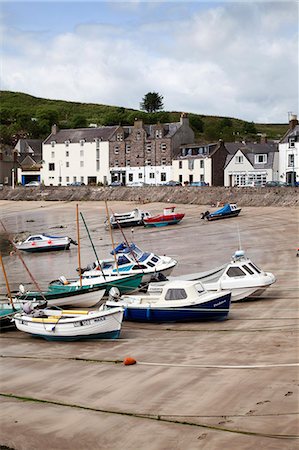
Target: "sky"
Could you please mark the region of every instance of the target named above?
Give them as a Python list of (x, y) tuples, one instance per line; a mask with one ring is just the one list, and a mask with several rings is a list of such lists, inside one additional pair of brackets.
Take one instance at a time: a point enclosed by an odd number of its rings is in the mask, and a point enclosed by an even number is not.
[(181, 0), (173, 1), (80, 1), (2, 1), (0, 7), (0, 89), (21, 92), (43, 98), (102, 104), (138, 109), (145, 93), (156, 92), (163, 96), (164, 110), (230, 117), (261, 123), (288, 123), (288, 113), (298, 114), (298, 1), (230, 1), (189, 2)]

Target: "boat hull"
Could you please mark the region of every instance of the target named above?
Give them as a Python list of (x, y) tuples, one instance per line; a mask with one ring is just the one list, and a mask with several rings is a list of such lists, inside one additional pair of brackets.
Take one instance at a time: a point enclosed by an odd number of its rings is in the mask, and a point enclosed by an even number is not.
[(114, 310), (103, 310), (90, 314), (69, 318), (37, 318), (17, 313), (14, 319), (17, 328), (33, 336), (43, 338), (52, 341), (73, 341), (85, 339), (115, 339), (119, 337), (123, 318), (123, 308), (114, 308)]
[(173, 225), (177, 224), (183, 219), (184, 215), (185, 214), (174, 214), (176, 215), (166, 216), (157, 216), (152, 218), (146, 219), (144, 219), (144, 226), (147, 227), (161, 227), (169, 225)]
[(216, 220), (229, 218), (233, 217), (237, 217), (240, 214), (241, 210), (242, 209), (239, 209), (227, 214), (214, 214), (216, 215), (210, 214), (212, 215), (207, 216), (207, 220), (210, 221)]
[(222, 296), (204, 303), (197, 304), (184, 307), (173, 308), (150, 306), (146, 305), (142, 306), (126, 305), (124, 313), (124, 320), (144, 322), (184, 322), (189, 321), (222, 320), (227, 318), (230, 306), (230, 294), (226, 294)]
[(18, 247), (18, 250), (20, 250), (31, 253), (35, 253), (52, 251), (67, 250), (71, 249), (70, 248), (70, 242), (69, 244), (57, 245), (48, 245), (37, 247), (39, 246), (33, 247), (34, 246), (28, 247)]

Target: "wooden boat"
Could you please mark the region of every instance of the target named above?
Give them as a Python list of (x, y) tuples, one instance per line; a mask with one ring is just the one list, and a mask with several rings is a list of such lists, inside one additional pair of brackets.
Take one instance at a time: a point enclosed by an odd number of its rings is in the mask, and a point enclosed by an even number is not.
[(15, 325), (12, 320), (16, 312), (18, 312), (21, 308), (21, 304), (17, 303), (16, 302), (13, 306), (7, 299), (1, 299), (0, 302), (0, 332), (6, 331), (8, 330), (15, 329)]
[(15, 249), (33, 253), (40, 252), (62, 250), (68, 250), (71, 244), (77, 245), (77, 242), (69, 237), (65, 236), (52, 236), (44, 234), (38, 234), (34, 235), (30, 235), (26, 240), (15, 244)]
[(162, 279), (170, 275), (172, 271), (177, 264), (176, 260), (167, 256), (159, 256), (151, 252), (144, 252), (134, 243), (122, 242), (110, 252), (115, 257), (113, 258), (96, 261), (80, 271), (85, 275), (94, 276), (102, 272), (104, 274), (108, 276), (111, 274), (118, 274), (122, 276), (130, 274), (142, 274), (142, 282), (148, 282), (154, 279)]
[(143, 220), (150, 217), (150, 213), (146, 211), (140, 210), (139, 208), (135, 208), (134, 210), (129, 212), (123, 213), (115, 213), (111, 215), (110, 214), (109, 220), (105, 220), (106, 228), (110, 227), (109, 226), (109, 222), (110, 220), (110, 223), (111, 227), (115, 229), (121, 227), (132, 227), (137, 226), (144, 225)]
[(209, 271), (196, 274), (187, 275), (180, 277), (185, 280), (200, 281), (208, 291), (214, 291), (227, 290), (231, 291), (231, 300), (232, 302), (241, 300), (245, 298), (251, 297), (255, 298), (259, 296), (270, 286), (277, 280), (271, 272), (265, 272), (261, 269), (248, 258), (243, 250), (238, 250), (234, 254), (230, 263)]
[(34, 336), (40, 337), (52, 341), (73, 341), (83, 339), (115, 339), (119, 337), (123, 318), (123, 307), (118, 307), (107, 310), (99, 309), (96, 311), (80, 310), (76, 311), (68, 310), (47, 309), (41, 310), (34, 310), (30, 313), (16, 313), (14, 317), (14, 321), (18, 329)]
[(148, 292), (142, 295), (130, 295), (121, 296), (118, 300), (116, 292), (111, 292), (111, 297), (106, 303), (106, 307), (113, 307), (120, 306), (124, 307), (124, 320), (148, 322), (161, 322), (194, 321), (224, 319), (228, 316), (231, 298), (231, 294), (229, 291), (213, 292), (207, 292), (199, 281), (192, 281), (176, 280), (174, 281), (168, 281), (159, 286), (154, 283), (150, 285)]
[(238, 208), (236, 204), (232, 204), (226, 203), (223, 207), (216, 211), (211, 213), (208, 210), (204, 213), (202, 213), (202, 219), (205, 219), (209, 221), (227, 218), (234, 217), (238, 216), (241, 211), (241, 208)]
[(73, 286), (68, 286), (65, 278), (61, 277), (59, 286), (54, 285), (50, 283), (46, 291), (26, 291), (22, 285), (19, 286), (20, 292), (16, 294), (15, 299), (20, 302), (47, 302), (48, 306), (69, 307), (69, 306), (86, 308), (95, 306), (100, 302), (104, 295), (106, 290), (105, 287), (91, 286), (90, 285), (80, 286), (80, 284)]
[(177, 224), (182, 220), (185, 215), (186, 214), (180, 213), (176, 213), (175, 210), (175, 206), (172, 206), (164, 208), (163, 214), (162, 214), (147, 218), (144, 218), (143, 222), (146, 227), (160, 227), (164, 226)]

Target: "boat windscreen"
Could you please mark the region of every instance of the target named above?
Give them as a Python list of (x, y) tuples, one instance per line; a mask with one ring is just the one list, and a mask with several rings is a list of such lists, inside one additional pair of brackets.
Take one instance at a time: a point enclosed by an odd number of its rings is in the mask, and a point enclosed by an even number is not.
[(238, 267), (233, 267), (235, 266), (228, 268), (227, 272), (226, 272), (229, 277), (239, 277), (246, 276), (245, 272), (244, 272)]
[(168, 289), (165, 296), (165, 300), (182, 300), (187, 298), (187, 294), (185, 290), (186, 289), (175, 288), (173, 289)]

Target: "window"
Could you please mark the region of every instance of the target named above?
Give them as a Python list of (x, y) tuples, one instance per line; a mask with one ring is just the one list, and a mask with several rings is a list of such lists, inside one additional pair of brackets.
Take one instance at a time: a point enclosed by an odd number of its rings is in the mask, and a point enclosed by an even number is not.
[(247, 275), (238, 267), (230, 267), (226, 272), (229, 277), (239, 277)]
[(129, 173), (128, 178), (128, 179), (131, 183), (133, 180), (133, 173)]
[(114, 149), (114, 154), (119, 154), (119, 146), (115, 146)]
[(150, 144), (146, 144), (146, 150), (147, 152), (151, 152), (151, 144), (149, 143)]
[(161, 143), (160, 147), (162, 152), (165, 152), (167, 148), (167, 147), (166, 143)]
[(200, 160), (200, 168), (204, 168), (204, 160)]
[(51, 153), (51, 157), (52, 159), (55, 158), (55, 153), (53, 150)]
[(243, 155), (238, 155), (240, 156), (235, 156), (235, 163), (238, 164), (242, 164), (243, 162)]
[(295, 157), (294, 159), (294, 154), (289, 154), (288, 157), (288, 167), (294, 167)]
[(136, 139), (139, 140), (141, 139), (141, 133), (139, 130), (136, 135)]
[(160, 177), (161, 181), (166, 181), (166, 173), (165, 172), (161, 172), (160, 176), (161, 178)]
[(179, 161), (179, 169), (182, 169), (182, 161)]
[(68, 147), (70, 143), (70, 141), (68, 140), (65, 141), (65, 146)]
[(128, 161), (127, 159), (126, 164), (126, 165), (130, 167), (131, 164), (129, 159)]
[(253, 270), (257, 271), (257, 273), (261, 273), (261, 270), (254, 264), (250, 262), (249, 264)]
[(100, 143), (98, 138), (95, 139), (96, 143), (96, 149), (98, 150), (100, 146)]
[(73, 178), (73, 182), (77, 182), (77, 177), (75, 175)]
[(161, 160), (161, 164), (162, 166), (166, 165), (166, 158), (162, 158)]
[(126, 149), (125, 147), (126, 153), (130, 153), (131, 147), (129, 144), (126, 144)]
[(84, 161), (80, 161), (80, 167), (84, 167)]
[(188, 168), (189, 170), (193, 170), (194, 168), (194, 160), (188, 160)]
[(62, 181), (62, 177), (60, 175), (59, 177), (59, 183), (63, 182)]
[(143, 177), (142, 173), (139, 173), (138, 176), (139, 179), (142, 179)]
[(51, 141), (51, 146), (54, 147), (56, 142), (55, 141)]
[(67, 149), (66, 153), (66, 157), (69, 157), (69, 151)]
[(98, 160), (96, 160), (96, 171), (99, 171), (100, 169), (100, 161)]
[(69, 167), (69, 161), (66, 161), (66, 167)]
[(244, 271), (246, 271), (251, 275), (255, 274), (254, 273), (248, 266), (244, 265), (241, 267), (244, 267), (242, 268), (246, 270)]
[(200, 174), (200, 181), (204, 182), (204, 174)]
[(81, 183), (84, 183), (84, 178), (85, 177), (81, 176)]
[(84, 146), (85, 141), (86, 140), (82, 139), (80, 141), (80, 146)]
[(162, 130), (156, 130), (155, 134), (156, 138), (162, 138)]
[(96, 160), (99, 160), (99, 149), (96, 149)]
[(152, 179), (154, 179), (155, 175), (154, 172), (150, 172), (149, 174), (149, 178)]
[(145, 161), (145, 165), (151, 165), (151, 159), (148, 159)]
[(267, 163), (267, 155), (265, 154), (259, 154), (255, 155), (255, 163), (258, 164), (263, 164)]
[(295, 147), (295, 141), (296, 141), (295, 137), (290, 137), (289, 140), (289, 148)]
[(55, 171), (55, 163), (49, 163), (49, 171)]
[(80, 157), (84, 157), (84, 150), (80, 150)]
[(182, 175), (179, 175), (179, 182), (182, 183), (183, 182), (183, 178)]
[(187, 295), (185, 289), (181, 289), (177, 288), (179, 289), (168, 289), (165, 296), (165, 300), (182, 300), (187, 298)]
[(119, 161), (117, 160), (115, 160), (114, 165), (115, 166), (117, 167), (119, 165)]
[(69, 176), (66, 177), (66, 182), (69, 182)]
[(123, 139), (123, 134), (121, 133), (117, 133), (116, 138), (117, 141), (122, 141)]

